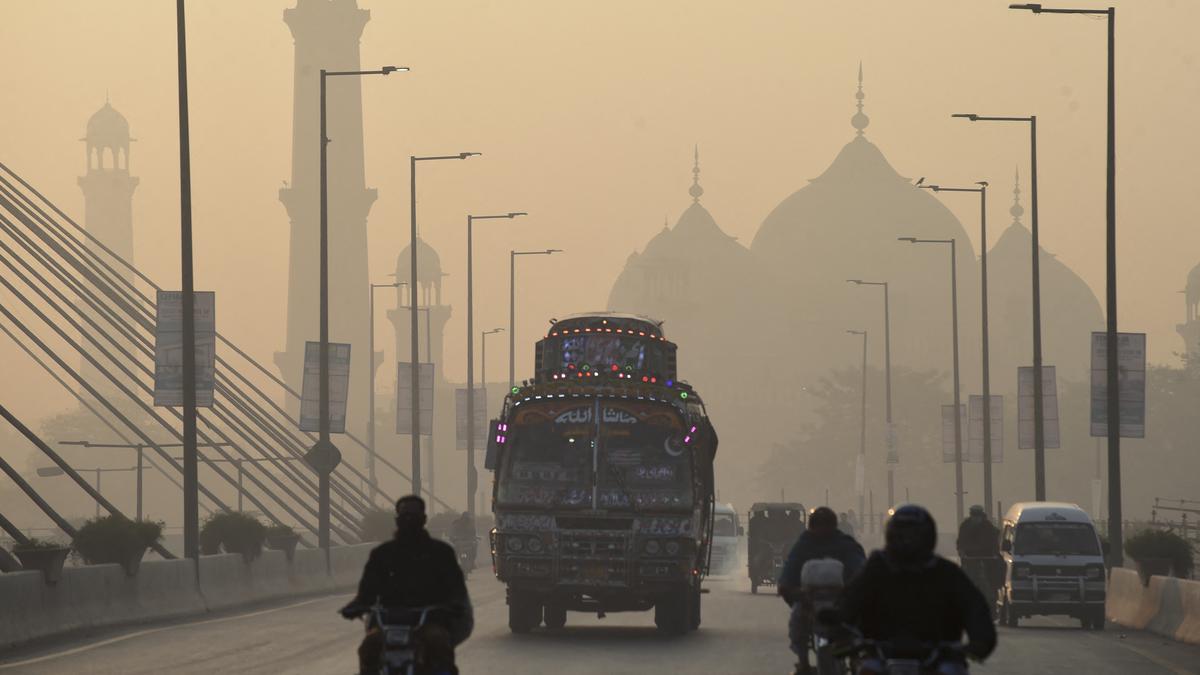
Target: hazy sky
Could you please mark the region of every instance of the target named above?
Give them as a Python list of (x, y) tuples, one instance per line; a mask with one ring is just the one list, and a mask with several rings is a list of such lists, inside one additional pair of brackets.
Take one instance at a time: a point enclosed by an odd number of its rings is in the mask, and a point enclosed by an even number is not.
[[(363, 81), (367, 184), (380, 192), (369, 219), (371, 279), (386, 282), (408, 237), (408, 154), (481, 151), (483, 158), (428, 167), (421, 174), (422, 233), (440, 253), (446, 273), (444, 297), (457, 308), (448, 328), (448, 354), (463, 353), (466, 212), (530, 211), (529, 219), (482, 224), (477, 231), (477, 328), (506, 325), (508, 248), (565, 248), (565, 256), (521, 260), (517, 372), (528, 372), (534, 338), (551, 316), (602, 307), (627, 256), (688, 205), (692, 146), (700, 144), (704, 203), (724, 229), (748, 245), (762, 220), (783, 198), (822, 172), (854, 130), (849, 126), (858, 62), (864, 62), (868, 134), (901, 174), (953, 185), (990, 179), (993, 242), (1007, 224), (1013, 170), (1028, 174), (1027, 134), (1022, 126), (973, 124), (948, 118), (953, 111), (1039, 116), (1042, 243), (1084, 278), (1104, 301), (1104, 21), (1019, 13), (992, 1), (614, 0), (603, 2), (532, 0), (359, 0), (373, 14), (362, 38), (362, 66), (408, 65), (413, 73)], [(0, 0), (0, 158), (82, 220), (83, 133), (87, 118), (109, 97), (132, 124), (131, 172), (141, 179), (134, 201), (136, 263), (166, 288), (178, 287), (178, 159), (174, 3), (137, 0)], [(276, 192), (290, 173), (293, 44), (281, 14), (292, 0), (197, 0), (188, 4), (197, 288), (216, 290), (219, 329), (268, 364), (284, 342), (289, 224)], [(1118, 204), (1121, 328), (1148, 332), (1151, 360), (1174, 363), (1186, 273), (1200, 260), (1195, 189), (1199, 141), (1192, 124), (1200, 98), (1195, 28), (1200, 22), (1200, 2), (1142, 0), (1118, 3)], [(68, 406), (48, 378), (35, 372), (5, 339), (0, 356), (20, 377), (0, 378), (0, 398), (31, 419)], [(948, 204), (973, 233), (978, 209), (971, 200), (950, 198)], [(499, 379), (507, 365), (497, 341), (491, 375)], [(394, 342), (380, 308), (377, 345)], [(450, 379), (464, 377), (460, 357), (445, 366)]]

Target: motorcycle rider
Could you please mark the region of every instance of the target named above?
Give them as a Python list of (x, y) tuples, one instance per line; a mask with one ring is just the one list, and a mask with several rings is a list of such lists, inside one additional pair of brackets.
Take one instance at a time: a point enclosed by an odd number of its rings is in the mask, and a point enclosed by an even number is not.
[[(887, 524), (885, 550), (872, 553), (862, 570), (845, 589), (838, 608), (841, 618), (859, 629), (865, 638), (894, 644), (959, 642), (965, 630), (969, 640), (964, 650), (967, 655), (982, 661), (995, 649), (997, 639), (988, 604), (976, 587), (959, 567), (935, 554), (936, 526), (929, 512), (917, 505), (904, 505), (896, 510)], [(937, 672), (943, 675), (963, 675), (967, 670), (965, 662), (951, 657), (939, 664)], [(865, 659), (860, 674), (882, 674), (885, 666), (875, 659)]]
[(808, 657), (812, 618), (802, 598), (801, 583), (801, 572), (806, 562), (826, 558), (836, 559), (842, 563), (844, 579), (848, 581), (864, 564), (865, 554), (861, 545), (851, 536), (839, 530), (839, 518), (830, 508), (822, 506), (814, 510), (808, 518), (807, 528), (792, 546), (777, 584), (777, 593), (790, 605), (789, 632), (790, 649), (797, 655), (798, 661), (795, 667), (795, 674), (812, 672)]
[(976, 577), (986, 590), (984, 596), (992, 600), (996, 586), (996, 563), (999, 559), (999, 531), (986, 514), (982, 505), (972, 505), (968, 517), (960, 524), (956, 545), (962, 566), (969, 576)]
[(449, 535), (450, 541), (458, 553), (465, 552), (467, 556), (467, 568), (474, 568), (477, 544), (477, 534), (474, 520), (469, 512), (463, 512), (451, 525)]
[[(454, 664), (454, 647), (466, 640), (473, 630), (473, 612), (463, 575), (452, 546), (431, 537), (425, 528), (426, 516), (424, 500), (414, 494), (399, 498), (396, 504), (396, 531), (393, 539), (371, 550), (355, 598), (339, 611), (347, 619), (358, 618), (378, 599), (386, 608), (412, 608), (443, 604), (449, 610), (431, 615), (429, 620), (415, 635), (417, 659), (433, 672), (450, 674), (458, 672)], [(367, 632), (358, 650), (360, 673), (374, 673), (379, 671), (384, 636), (379, 626), (368, 625)]]

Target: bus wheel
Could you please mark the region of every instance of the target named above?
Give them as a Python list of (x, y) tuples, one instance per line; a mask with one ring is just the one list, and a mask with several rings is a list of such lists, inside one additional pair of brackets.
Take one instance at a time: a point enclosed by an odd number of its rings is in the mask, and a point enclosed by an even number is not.
[(542, 619), (542, 608), (537, 599), (529, 595), (510, 591), (508, 603), (508, 610), (509, 616), (508, 621), (510, 629), (513, 633), (519, 634), (528, 633), (540, 624)]

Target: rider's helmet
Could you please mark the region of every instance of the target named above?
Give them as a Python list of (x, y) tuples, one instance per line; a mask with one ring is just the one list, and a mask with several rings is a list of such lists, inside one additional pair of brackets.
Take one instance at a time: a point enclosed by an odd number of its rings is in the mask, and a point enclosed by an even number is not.
[(920, 565), (932, 558), (936, 542), (936, 525), (933, 518), (925, 508), (917, 505), (907, 504), (896, 509), (887, 524), (885, 537), (886, 541), (885, 553), (889, 560), (901, 566)]
[(833, 510), (825, 506), (821, 506), (813, 510), (808, 519), (806, 528), (816, 536), (827, 536), (832, 534), (837, 530), (838, 524), (838, 516)]

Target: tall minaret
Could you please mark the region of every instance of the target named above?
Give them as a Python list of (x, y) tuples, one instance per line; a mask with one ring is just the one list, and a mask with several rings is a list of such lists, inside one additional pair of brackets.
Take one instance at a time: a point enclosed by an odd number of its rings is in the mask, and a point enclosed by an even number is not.
[[(107, 102), (88, 120), (84, 141), (86, 145), (86, 174), (77, 178), (84, 195), (85, 225), (88, 232), (130, 263), (133, 259), (132, 195), (140, 180), (130, 175), (129, 165), (130, 132), (127, 120)], [(121, 272), (129, 276), (124, 267), (113, 265)], [(101, 254), (107, 260), (107, 254)]]
[[(359, 40), (371, 12), (358, 8), (356, 0), (298, 0), (295, 8), (284, 10), (284, 20), (292, 32), (295, 46), (292, 163), (291, 182), (278, 192), (291, 222), (287, 333), (285, 349), (274, 356), (283, 379), (297, 392), (301, 390), (304, 343), (319, 338), (319, 238), (319, 70), (360, 70)], [(364, 432), (367, 417), (368, 347), (368, 290), (367, 217), (377, 193), (365, 187), (360, 77), (337, 77), (327, 80), (329, 259), (330, 340), (352, 343), (348, 429), (356, 433)], [(294, 413), (299, 404), (289, 397), (288, 408)]]

